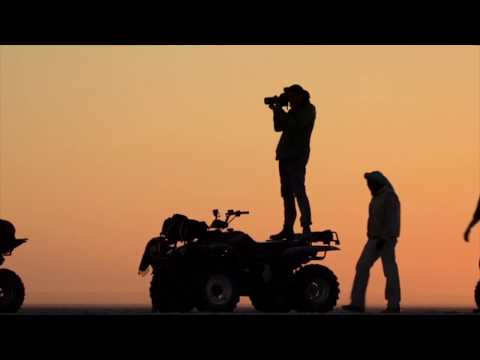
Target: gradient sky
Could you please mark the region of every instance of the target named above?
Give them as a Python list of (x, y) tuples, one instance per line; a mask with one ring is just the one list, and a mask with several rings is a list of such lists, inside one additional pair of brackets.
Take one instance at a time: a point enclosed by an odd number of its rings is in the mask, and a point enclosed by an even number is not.
[[(0, 216), (15, 222), (18, 237), (31, 238), (4, 265), (20, 273), (28, 290), (26, 304), (51, 304), (149, 303), (148, 292), (149, 279), (137, 276), (137, 266), (147, 240), (159, 233), (163, 219), (178, 211), (198, 220), (210, 221), (212, 208), (251, 210), (251, 214), (232, 224), (261, 242), (280, 229), (282, 222), (282, 203), (274, 150), (280, 134), (273, 132), (271, 111), (263, 104), (263, 97), (280, 93), (283, 87), (297, 82), (309, 90), (318, 111), (307, 172), (307, 189), (312, 207), (313, 229), (336, 229), (342, 241), (342, 251), (330, 254), (323, 263), (336, 272), (341, 285), (340, 304), (348, 302), (356, 261), (366, 240), (366, 222), (370, 196), (362, 176), (365, 171), (380, 170), (393, 182), (402, 203), (402, 232), (397, 249), (404, 305), (473, 306), (473, 288), (479, 276), (480, 226), (472, 231), (472, 243), (465, 245), (461, 236), (473, 213), (480, 191), (480, 48), (471, 46), (0, 46)], [(380, 262), (373, 267), (367, 303), (383, 306), (384, 280)]]

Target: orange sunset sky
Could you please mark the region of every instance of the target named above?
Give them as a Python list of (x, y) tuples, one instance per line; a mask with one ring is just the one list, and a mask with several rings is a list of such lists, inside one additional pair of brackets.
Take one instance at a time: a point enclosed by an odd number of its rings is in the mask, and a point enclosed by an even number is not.
[[(251, 214), (234, 221), (233, 226), (262, 242), (282, 226), (282, 205), (277, 165), (274, 151), (280, 134), (274, 132), (271, 112), (263, 103), (263, 97), (281, 93), (283, 87), (297, 82), (309, 90), (317, 111), (307, 175), (307, 190), (311, 203), (314, 230), (330, 228), (340, 233), (342, 251), (329, 254), (324, 262), (338, 275), (342, 292), (339, 304), (348, 302), (356, 261), (365, 242), (369, 193), (362, 176), (365, 171), (382, 170), (395, 186), (402, 205), (402, 232), (397, 250), (404, 306), (473, 306), (473, 289), (479, 277), (480, 225), (473, 230), (469, 245), (461, 238), (474, 210), (480, 191), (480, 48), (472, 46), (0, 46), (0, 217), (13, 221), (17, 228), (17, 236), (31, 239), (3, 264), (19, 273), (27, 289), (26, 304), (148, 304), (149, 279), (137, 276), (137, 267), (147, 241), (159, 233), (163, 220), (176, 212), (210, 223), (212, 208), (251, 210)], [(373, 267), (367, 302), (371, 305), (383, 305), (384, 281), (380, 262)]]

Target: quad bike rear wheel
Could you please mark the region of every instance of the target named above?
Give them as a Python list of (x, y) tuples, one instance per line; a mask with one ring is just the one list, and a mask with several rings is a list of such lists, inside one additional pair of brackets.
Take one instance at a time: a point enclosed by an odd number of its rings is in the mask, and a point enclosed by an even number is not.
[(20, 277), (14, 272), (10, 270), (6, 269), (0, 269), (0, 312), (7, 313), (15, 313), (20, 309), (23, 304), (25, 297), (25, 290), (24, 285)]
[(319, 265), (307, 265), (296, 272), (296, 281), (294, 295), (295, 309), (300, 312), (326, 312), (330, 311), (335, 307), (339, 297), (339, 284), (336, 276), (329, 268)]
[(233, 312), (235, 309), (239, 301), (239, 291), (237, 281), (233, 275), (226, 271), (213, 271), (213, 272), (205, 274), (200, 282), (200, 285), (198, 289), (198, 302), (197, 307), (199, 311), (206, 312)]

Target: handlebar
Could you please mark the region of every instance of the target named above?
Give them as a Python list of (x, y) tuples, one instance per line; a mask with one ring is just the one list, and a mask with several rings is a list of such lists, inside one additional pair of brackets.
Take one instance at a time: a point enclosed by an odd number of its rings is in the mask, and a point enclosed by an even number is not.
[(227, 216), (231, 216), (234, 215), (238, 217), (239, 216), (243, 215), (247, 215), (251, 212), (247, 211), (242, 211), (238, 210), (236, 211), (232, 210), (228, 210), (226, 214)]

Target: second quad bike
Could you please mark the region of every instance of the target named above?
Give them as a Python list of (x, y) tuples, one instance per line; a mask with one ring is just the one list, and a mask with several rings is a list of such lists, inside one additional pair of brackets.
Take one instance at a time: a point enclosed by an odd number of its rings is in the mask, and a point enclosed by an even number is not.
[[(0, 268), (0, 313), (13, 313), (18, 311), (23, 304), (25, 296), (25, 288), (21, 279), (14, 271), (4, 268)], [(0, 267), (6, 259), (3, 257), (12, 255), (13, 250), (27, 241), (27, 239), (15, 239), (15, 226), (9, 221), (0, 219)]]

